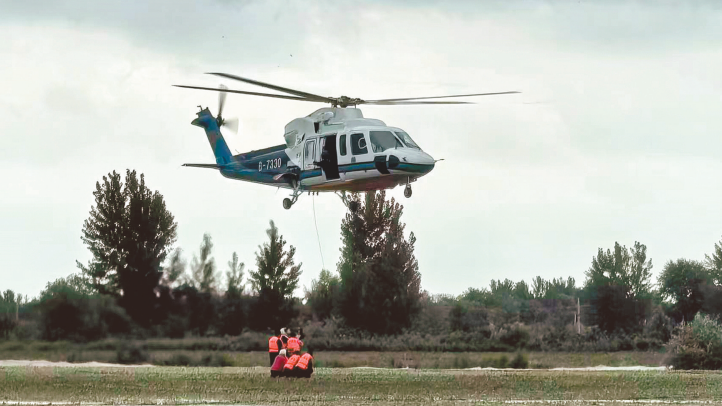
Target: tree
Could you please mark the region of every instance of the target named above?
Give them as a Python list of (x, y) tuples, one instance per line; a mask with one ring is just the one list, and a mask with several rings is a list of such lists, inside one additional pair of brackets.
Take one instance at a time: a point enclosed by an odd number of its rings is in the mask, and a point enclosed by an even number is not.
[(215, 270), (215, 262), (211, 254), (213, 246), (212, 240), (210, 235), (206, 233), (203, 237), (203, 241), (200, 247), (200, 257), (194, 256), (191, 265), (191, 275), (190, 284), (196, 288), (200, 293), (211, 293), (216, 290), (218, 282), (218, 277)]
[(226, 291), (220, 303), (218, 310), (218, 331), (220, 334), (237, 335), (241, 333), (246, 321), (246, 316), (245, 312), (248, 298), (243, 296), (243, 287), (244, 263), (239, 262), (238, 255), (234, 252), (231, 259), (228, 263), (229, 268), (226, 273)]
[(232, 255), (232, 260), (228, 262), (228, 271), (226, 272), (227, 280), (226, 294), (233, 296), (240, 296), (243, 291), (243, 283), (242, 281), (244, 273), (245, 264), (241, 262), (239, 263), (238, 255), (234, 251)]
[(340, 282), (340, 278), (336, 275), (330, 274), (332, 273), (325, 269), (321, 271), (318, 280), (314, 279), (312, 282), (311, 289), (305, 292), (307, 303), (318, 319), (323, 320), (330, 318), (332, 315), (336, 306), (337, 298)]
[(135, 320), (148, 324), (152, 316), (151, 307), (156, 298), (155, 291), (162, 277), (162, 264), (176, 239), (177, 224), (172, 215), (167, 209), (162, 195), (157, 191), (151, 192), (146, 185), (143, 173), (138, 177), (135, 171), (127, 170), (124, 184), (120, 175), (114, 171), (103, 178), (103, 183), (96, 182), (95, 204), (91, 209), (89, 218), (84, 222), (81, 239), (87, 245), (93, 256), (87, 266), (77, 264), (84, 274), (89, 278), (94, 289), (102, 294), (106, 293), (119, 297), (122, 305)]
[(592, 311), (598, 324), (602, 330), (610, 332), (619, 329), (630, 331), (640, 328), (640, 321), (649, 308), (649, 301), (652, 295), (651, 290), (651, 274), (652, 262), (646, 258), (646, 246), (638, 242), (628, 249), (616, 242), (613, 252), (599, 248), (597, 256), (593, 258), (592, 265), (585, 273), (587, 277), (585, 282), (586, 294), (591, 298)]
[(131, 321), (124, 309), (118, 306), (114, 297), (107, 295), (101, 295), (87, 288), (81, 275), (72, 275), (47, 283), (46, 288), (41, 292), (38, 305), (42, 338), (49, 340), (69, 339), (78, 341), (95, 340), (101, 339), (114, 334), (124, 334), (129, 332), (131, 328)]
[(23, 303), (22, 295), (16, 295), (14, 291), (10, 290), (7, 290), (0, 295), (0, 338), (8, 338), (13, 330), (16, 326), (19, 308)]
[(689, 322), (702, 307), (704, 302), (704, 295), (702, 291), (702, 286), (713, 283), (713, 278), (708, 269), (705, 268), (704, 264), (698, 261), (683, 259), (679, 259), (676, 261), (668, 261), (658, 279), (660, 293), (664, 299), (673, 301), (675, 304), (675, 309), (679, 317), (682, 317)]
[(257, 270), (248, 272), (252, 288), (258, 295), (258, 299), (253, 308), (253, 321), (256, 328), (263, 329), (270, 327), (275, 330), (280, 328), (292, 318), (294, 313), (292, 295), (298, 284), (298, 280), (301, 273), (300, 269), (302, 264), (294, 265), (295, 246), (290, 245), (287, 251), (285, 247), (287, 243), (271, 219), (270, 227), (266, 232), (269, 238), (268, 242), (259, 247), (259, 251), (256, 255)]
[(168, 265), (163, 268), (163, 275), (160, 284), (170, 289), (176, 282), (180, 281), (185, 273), (186, 263), (182, 256), (182, 249), (176, 248), (168, 258)]
[(715, 251), (710, 255), (705, 254), (705, 263), (716, 285), (722, 285), (722, 241), (715, 244)]
[(649, 296), (651, 288), (651, 276), (652, 262), (646, 258), (646, 246), (636, 241), (634, 246), (628, 249), (615, 241), (614, 253), (609, 250), (605, 252), (600, 247), (597, 256), (593, 258), (592, 265), (585, 273), (587, 277), (586, 286), (620, 285), (625, 287), (627, 297), (639, 298)]
[(352, 213), (350, 209), (342, 223), (341, 230), (343, 244), (338, 269), (341, 282), (340, 293), (340, 312), (350, 326), (361, 328), (374, 333), (395, 333), (410, 325), (413, 316), (419, 312), (421, 303), (420, 275), (418, 271), (418, 263), (413, 253), (416, 239), (413, 233), (406, 239), (403, 234), (405, 226), (400, 220), (403, 208), (394, 199), (386, 200), (385, 191), (366, 193), (363, 203), (358, 195), (352, 195), (350, 199), (360, 208)]

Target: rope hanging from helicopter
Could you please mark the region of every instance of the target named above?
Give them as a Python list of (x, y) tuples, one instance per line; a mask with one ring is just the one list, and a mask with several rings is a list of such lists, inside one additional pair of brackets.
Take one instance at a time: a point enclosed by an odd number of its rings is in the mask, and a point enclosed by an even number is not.
[(320, 238), (318, 230), (316, 217), (315, 208), (315, 196), (312, 196), (312, 200), (314, 219), (314, 223), (316, 231), (319, 250), (322, 261), (322, 269), (326, 269), (320, 242)]

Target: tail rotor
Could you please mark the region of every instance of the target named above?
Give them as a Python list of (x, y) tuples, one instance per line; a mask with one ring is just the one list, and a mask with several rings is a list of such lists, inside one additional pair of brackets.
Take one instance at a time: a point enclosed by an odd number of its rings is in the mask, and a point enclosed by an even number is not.
[(229, 90), (225, 85), (221, 84), (219, 87), (219, 107), (217, 116), (216, 120), (219, 126), (220, 127), (224, 127), (228, 129), (234, 133), (238, 133), (239, 122), (238, 118), (234, 117), (226, 120), (222, 116), (227, 94), (226, 90)]

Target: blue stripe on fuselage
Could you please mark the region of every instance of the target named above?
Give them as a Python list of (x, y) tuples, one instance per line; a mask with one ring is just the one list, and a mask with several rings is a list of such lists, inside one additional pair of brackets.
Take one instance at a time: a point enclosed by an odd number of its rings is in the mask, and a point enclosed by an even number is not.
[[(394, 171), (402, 171), (412, 173), (427, 173), (433, 169), (434, 165), (406, 163), (399, 163), (398, 166), (390, 169)], [(375, 163), (373, 162), (363, 162), (361, 163), (356, 163), (339, 165), (339, 172), (344, 173), (360, 171), (376, 170)], [(302, 180), (322, 175), (321, 169), (313, 169), (311, 170), (306, 170), (301, 172), (301, 178)]]

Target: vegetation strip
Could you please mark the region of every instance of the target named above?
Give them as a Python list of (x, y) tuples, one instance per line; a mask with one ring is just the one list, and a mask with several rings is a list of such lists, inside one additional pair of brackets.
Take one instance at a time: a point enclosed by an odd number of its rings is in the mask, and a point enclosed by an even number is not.
[(603, 372), (557, 371), (461, 371), (374, 369), (341, 369), (319, 368), (312, 379), (271, 379), (266, 368), (186, 368), (182, 367), (126, 368), (48, 368), (2, 367), (0, 371), (0, 401), (51, 402), (91, 402), (133, 404), (181, 403), (186, 404), (204, 403), (208, 400), (223, 403), (284, 404), (289, 402), (335, 404), (345, 403), (396, 402), (451, 404), (484, 401), (491, 402), (522, 401), (577, 401), (592, 402), (598, 399), (609, 401), (662, 401), (671, 402), (692, 401), (710, 401), (722, 398), (722, 373), (714, 372), (699, 373), (644, 371)]

